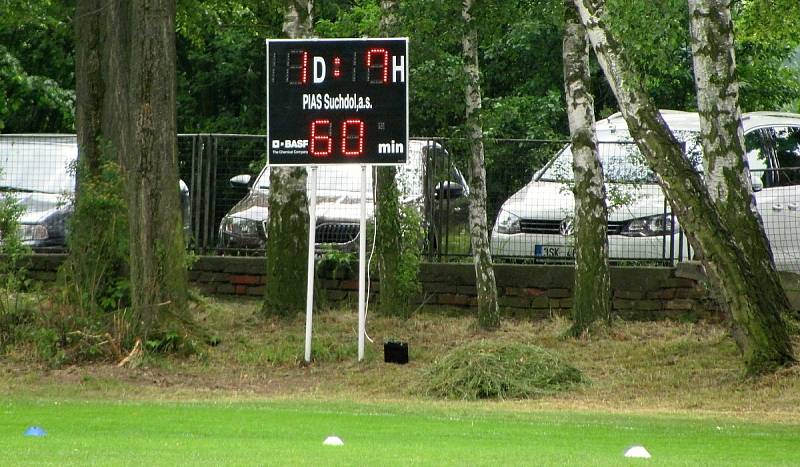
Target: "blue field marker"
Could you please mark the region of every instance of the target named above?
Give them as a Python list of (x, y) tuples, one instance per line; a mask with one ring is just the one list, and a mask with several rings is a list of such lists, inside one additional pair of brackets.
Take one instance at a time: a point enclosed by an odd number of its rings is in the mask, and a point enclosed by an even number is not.
[(31, 426), (25, 431), (24, 436), (38, 437), (42, 437), (47, 435), (46, 431), (43, 428), (36, 426)]

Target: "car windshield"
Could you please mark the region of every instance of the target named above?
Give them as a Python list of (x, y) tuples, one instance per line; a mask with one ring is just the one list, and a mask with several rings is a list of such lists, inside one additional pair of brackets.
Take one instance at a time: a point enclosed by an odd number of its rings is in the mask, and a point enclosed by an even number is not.
[(56, 142), (18, 138), (0, 139), (0, 189), (7, 191), (35, 192), (60, 194), (74, 192), (75, 182), (74, 173), (71, 166), (77, 157), (77, 145), (73, 142)]
[[(636, 145), (632, 140), (613, 135), (598, 133), (598, 149), (605, 176), (607, 181), (619, 183), (654, 183), (656, 179)], [(573, 182), (572, 157), (571, 145), (567, 145), (546, 167), (537, 180), (555, 182)], [(698, 132), (676, 132), (675, 135), (682, 144), (685, 152), (697, 170), (702, 170), (701, 145)]]

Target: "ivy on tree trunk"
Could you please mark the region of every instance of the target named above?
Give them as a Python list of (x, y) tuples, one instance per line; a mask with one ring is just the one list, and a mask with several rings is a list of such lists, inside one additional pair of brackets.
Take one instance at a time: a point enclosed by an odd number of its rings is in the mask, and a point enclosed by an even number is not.
[[(308, 210), (306, 169), (302, 167), (285, 168), (273, 166), (270, 170), (270, 189), (268, 203), (269, 218), (267, 228), (266, 259), (267, 266), (264, 303), (262, 309), (264, 314), (287, 315), (305, 310), (307, 274), (309, 214)], [(294, 39), (310, 37), (312, 33), (312, 20), (313, 0), (288, 0), (284, 17), (283, 30), (287, 37)]]
[[(382, 313), (406, 316), (411, 298), (409, 292), (414, 289), (400, 282), (405, 279), (401, 269), (404, 255), (408, 256), (403, 248), (399, 194), (396, 179), (396, 166), (380, 166), (376, 168), (375, 195), (376, 208), (375, 206), (376, 228), (375, 251), (380, 287), (378, 308)], [(397, 0), (381, 0), (382, 17), (379, 25), (383, 37), (395, 37), (398, 30)], [(416, 244), (410, 248), (419, 248)]]

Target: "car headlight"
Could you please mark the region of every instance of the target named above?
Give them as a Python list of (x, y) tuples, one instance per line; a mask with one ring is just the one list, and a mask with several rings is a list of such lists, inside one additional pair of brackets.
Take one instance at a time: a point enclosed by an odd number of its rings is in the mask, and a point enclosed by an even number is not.
[(520, 227), (520, 218), (517, 216), (505, 210), (501, 209), (498, 215), (495, 226), (495, 231), (504, 234), (516, 234), (521, 232)]
[(259, 233), (259, 226), (260, 222), (250, 219), (235, 217), (225, 217), (221, 223), (220, 230), (225, 233), (232, 235), (252, 237), (257, 237)]
[(620, 234), (631, 237), (644, 237), (670, 235), (672, 231), (672, 215), (669, 213), (633, 219), (624, 224)]
[(49, 238), (49, 234), (48, 230), (46, 226), (42, 224), (20, 224), (18, 231), (20, 240), (25, 241), (38, 241), (45, 240)]

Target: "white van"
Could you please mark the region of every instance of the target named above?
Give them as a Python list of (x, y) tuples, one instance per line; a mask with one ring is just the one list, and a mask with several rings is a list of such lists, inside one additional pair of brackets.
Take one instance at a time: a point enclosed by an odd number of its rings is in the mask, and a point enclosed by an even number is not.
[[(621, 115), (617, 113), (596, 123), (598, 146), (607, 181), (609, 214), (608, 225), (609, 259), (627, 261), (640, 260), (667, 263), (689, 258), (691, 253), (685, 237), (652, 173), (647, 167), (633, 140)], [(748, 160), (757, 205), (779, 269), (800, 272), (800, 114), (757, 112), (742, 115)], [(529, 258), (544, 261), (568, 261), (574, 254), (573, 224), (574, 200), (570, 187), (572, 182), (572, 147), (568, 145), (532, 177), (532, 181), (506, 201), (499, 211), (491, 236), (492, 254), (498, 258)], [(699, 135), (699, 119), (696, 113), (663, 110), (662, 116), (675, 135), (683, 143), (686, 154), (694, 163), (698, 171), (702, 170), (702, 150)]]

